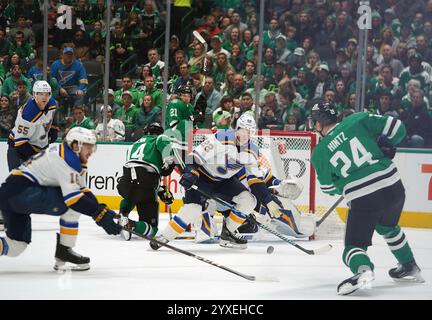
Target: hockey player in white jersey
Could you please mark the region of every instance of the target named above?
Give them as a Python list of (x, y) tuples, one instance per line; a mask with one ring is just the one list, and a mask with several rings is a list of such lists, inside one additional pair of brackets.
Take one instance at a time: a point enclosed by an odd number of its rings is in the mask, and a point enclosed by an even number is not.
[(54, 142), (57, 138), (58, 130), (52, 124), (57, 105), (56, 101), (51, 95), (51, 88), (47, 81), (40, 80), (35, 82), (33, 89), (33, 98), (20, 108), (18, 112), (14, 127), (9, 136), (9, 145), (7, 157), (9, 170), (16, 168), (25, 160), (47, 148), (50, 142)]
[[(9, 171), (17, 167), (32, 156), (47, 148), (49, 143), (55, 141), (57, 138), (58, 129), (52, 125), (53, 119), (57, 104), (51, 95), (51, 88), (47, 81), (40, 80), (35, 82), (33, 89), (33, 98), (27, 101), (27, 103), (20, 108), (18, 112), (14, 127), (10, 133), (8, 141), (9, 147), (7, 153), (7, 158)], [(0, 225), (1, 223), (1, 213), (0, 211)]]
[[(238, 231), (242, 237), (248, 240), (259, 240), (262, 235), (259, 231), (258, 226), (254, 220), (258, 221), (285, 235), (296, 238), (306, 238), (312, 235), (315, 230), (315, 220), (312, 215), (301, 213), (291, 201), (297, 199), (300, 195), (303, 189), (302, 184), (296, 179), (291, 177), (281, 180), (273, 176), (271, 169), (262, 169), (260, 178), (264, 181), (266, 185), (274, 195), (274, 200), (283, 208), (281, 216), (276, 219), (271, 219), (265, 206), (258, 204), (253, 215), (248, 218), (238, 229)], [(202, 216), (195, 227), (196, 236), (195, 242), (214, 242), (217, 231), (217, 227), (213, 217), (215, 211), (219, 212), (225, 217), (230, 214), (230, 210), (222, 205), (210, 200)], [(240, 181), (248, 188), (248, 180), (244, 169), (241, 169), (237, 175)]]
[(78, 220), (81, 214), (90, 216), (109, 234), (120, 234), (121, 227), (113, 221), (115, 213), (104, 204), (100, 204), (85, 184), (85, 175), (88, 159), (96, 151), (96, 138), (92, 131), (77, 126), (69, 131), (62, 144), (52, 146), (31, 158), (16, 169), (12, 170), (9, 176), (0, 188), (0, 208), (3, 212), (6, 230), (6, 237), (0, 237), (0, 255), (15, 257), (21, 254), (31, 241), (31, 221), (30, 214), (46, 214), (60, 217), (60, 234), (57, 234), (57, 243), (55, 255), (56, 263), (54, 267), (56, 270), (66, 268), (66, 262), (73, 263), (72, 270), (88, 270), (90, 259), (75, 253), (72, 249), (76, 244), (78, 229)]
[[(258, 166), (259, 149), (249, 138), (255, 133), (256, 124), (252, 116), (246, 114), (237, 121), (236, 130), (223, 130), (217, 133), (199, 145), (192, 153), (194, 163), (186, 165), (180, 184), (185, 188), (184, 206), (180, 210), (173, 218), (157, 239), (166, 243), (185, 231), (188, 225), (199, 219), (207, 198), (203, 194), (210, 194), (225, 201), (232, 203), (236, 210), (231, 212), (225, 221), (226, 226), (221, 235), (220, 245), (227, 247), (246, 248), (248, 242), (238, 236), (237, 229), (245, 220), (245, 216), (252, 212), (257, 203), (257, 198), (237, 179), (236, 174), (244, 167), (247, 175), (249, 186), (259, 198), (258, 200), (268, 208), (270, 216), (278, 218), (281, 214), (281, 207), (275, 202), (273, 197), (266, 187), (264, 181), (260, 178), (260, 170)], [(160, 247), (156, 242), (150, 242), (151, 247), (156, 250)], [(196, 190), (194, 186), (201, 191)]]

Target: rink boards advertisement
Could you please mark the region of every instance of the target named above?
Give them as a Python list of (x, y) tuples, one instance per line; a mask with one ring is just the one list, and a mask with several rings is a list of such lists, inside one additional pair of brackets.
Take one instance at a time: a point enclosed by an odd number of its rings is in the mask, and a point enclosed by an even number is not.
[[(400, 221), (401, 225), (409, 227), (432, 228), (432, 150), (420, 149), (399, 149), (394, 160), (400, 172), (406, 191), (406, 200), (403, 214)], [(88, 164), (87, 182), (89, 187), (99, 200), (114, 209), (118, 209), (121, 199), (116, 190), (117, 181), (122, 175), (122, 167), (125, 161), (126, 150), (130, 144), (116, 144), (100, 143), (97, 152), (93, 155)], [(179, 184), (180, 175), (176, 171), (171, 176), (164, 179), (163, 183), (168, 185), (176, 200), (171, 209), (174, 214), (182, 204), (183, 189)], [(0, 141), (0, 148), (0, 169), (0, 182), (4, 181), (8, 174), (7, 161), (7, 145), (6, 141)], [(317, 184), (316, 201), (317, 206), (330, 207), (338, 198), (325, 195), (320, 191)], [(347, 204), (342, 202), (341, 207), (336, 209), (343, 219), (347, 211)], [(161, 203), (161, 212), (167, 212), (167, 207)], [(300, 196), (299, 201), (304, 201)]]

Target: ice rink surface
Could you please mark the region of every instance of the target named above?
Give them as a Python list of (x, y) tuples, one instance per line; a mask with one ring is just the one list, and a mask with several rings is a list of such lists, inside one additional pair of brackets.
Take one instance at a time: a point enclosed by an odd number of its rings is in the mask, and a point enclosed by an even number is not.
[[(335, 292), (338, 283), (351, 275), (349, 269), (343, 265), (341, 258), (343, 247), (342, 240), (320, 240), (299, 242), (302, 246), (314, 249), (330, 242), (334, 247), (331, 251), (319, 256), (310, 256), (288, 244), (276, 239), (265, 242), (250, 242), (247, 250), (224, 249), (217, 244), (196, 244), (189, 240), (175, 240), (172, 245), (209, 259), (240, 272), (251, 275), (276, 277), (280, 282), (252, 282), (218, 268), (165, 248), (155, 252), (150, 249), (147, 241), (134, 237), (128, 243), (119, 236), (109, 236), (88, 217), (81, 217), (79, 238), (75, 251), (92, 259), (90, 271), (58, 273), (53, 270), (56, 233), (58, 229), (58, 217), (32, 215), (33, 229), (32, 242), (25, 252), (18, 258), (0, 257), (0, 300), (13, 299), (108, 299), (206, 300), (231, 299), (239, 300), (260, 299), (264, 300), (309, 299), (340, 299), (344, 300), (363, 299), (386, 299), (390, 300), (409, 299), (432, 299), (432, 230), (403, 228), (427, 283), (421, 284), (399, 284), (390, 279), (386, 272), (397, 264), (383, 239), (376, 235), (368, 252), (376, 267), (373, 289), (360, 291), (353, 295), (340, 297)], [(275, 247), (274, 254), (266, 254), (269, 244)], [(167, 223), (166, 217), (162, 214), (161, 229)]]

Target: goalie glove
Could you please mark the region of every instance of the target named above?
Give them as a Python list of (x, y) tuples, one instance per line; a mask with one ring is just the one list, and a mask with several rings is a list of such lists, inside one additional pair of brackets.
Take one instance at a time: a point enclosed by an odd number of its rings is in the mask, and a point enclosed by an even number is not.
[(170, 205), (173, 203), (174, 199), (172, 194), (169, 189), (165, 188), (167, 187), (163, 185), (164, 186), (160, 186), (158, 193), (158, 195), (161, 201), (168, 205)]
[(281, 181), (277, 184), (269, 187), (274, 190), (275, 190), (280, 197), (287, 198), (291, 200), (293, 200), (297, 199), (300, 195), (303, 189), (303, 185), (296, 179), (289, 177), (288, 178)]

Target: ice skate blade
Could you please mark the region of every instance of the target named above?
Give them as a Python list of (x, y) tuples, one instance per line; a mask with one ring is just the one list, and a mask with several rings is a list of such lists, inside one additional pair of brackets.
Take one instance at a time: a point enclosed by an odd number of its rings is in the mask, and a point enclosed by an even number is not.
[(235, 249), (243, 249), (241, 250), (247, 249), (247, 244), (234, 244), (231, 242), (224, 240), (220, 240), (219, 245), (222, 247), (230, 248)]
[(366, 271), (361, 275), (357, 281), (357, 284), (353, 284), (349, 282), (346, 283), (338, 288), (338, 295), (348, 295), (360, 289), (372, 289), (372, 282), (374, 279), (374, 274), (373, 272), (369, 270), (370, 271)]
[(425, 281), (421, 274), (417, 273), (419, 274), (407, 276), (402, 278), (392, 278), (395, 282), (400, 283), (424, 283)]
[(56, 259), (56, 262), (53, 269), (59, 272), (74, 271), (86, 271), (90, 269), (90, 265), (88, 264), (70, 265), (66, 265), (66, 262)]

